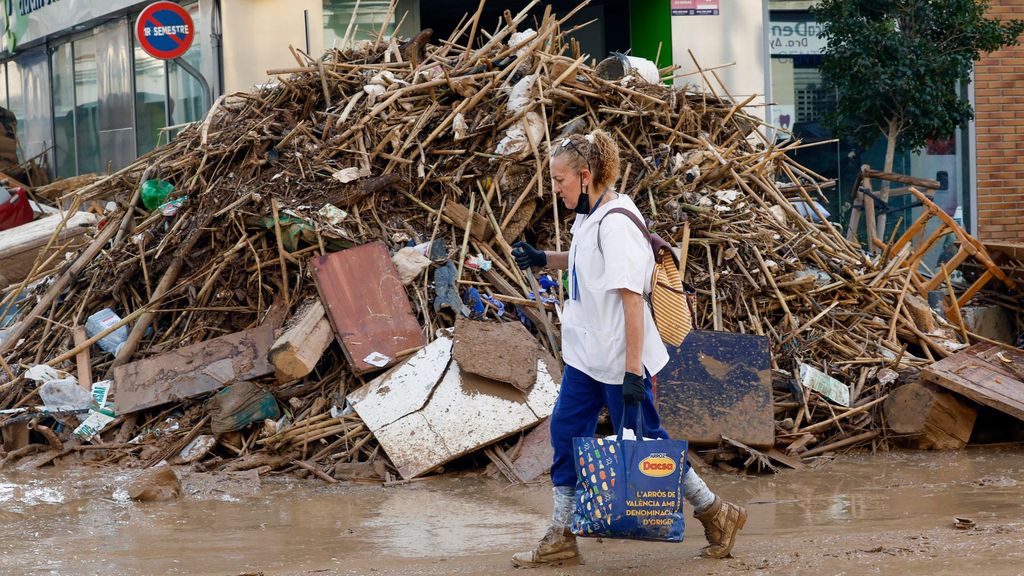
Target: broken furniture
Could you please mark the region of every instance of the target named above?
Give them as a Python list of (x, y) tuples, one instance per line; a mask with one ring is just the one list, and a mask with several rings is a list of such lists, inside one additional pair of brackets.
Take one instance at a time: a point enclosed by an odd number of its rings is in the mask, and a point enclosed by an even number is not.
[[(879, 236), (884, 236), (885, 216), (890, 210), (887, 203), (891, 197), (909, 193), (909, 187), (885, 191), (879, 196), (872, 189), (871, 180), (876, 179), (916, 186), (930, 190), (937, 190), (942, 186), (937, 180), (925, 179), (898, 174), (874, 170), (865, 164), (858, 173), (853, 186), (853, 194), (854, 200), (847, 233), (847, 240), (856, 243), (861, 215), (865, 214), (868, 249), (885, 248), (884, 239)], [(881, 214), (876, 216), (875, 201), (879, 201)]]
[(960, 394), (978, 403), (998, 410), (1024, 421), (1024, 350), (1012, 347), (983, 342), (932, 364), (921, 371), (921, 379)]
[[(9, 283), (21, 282), (32, 270), (34, 264), (40, 256), (45, 259), (58, 252), (61, 257), (65, 252), (72, 251), (86, 244), (90, 239), (83, 235), (92, 229), (98, 220), (94, 214), (83, 212), (76, 212), (66, 220), (63, 215), (55, 214), (8, 230), (0, 231), (0, 272)], [(52, 244), (50, 242), (56, 230), (57, 235)]]

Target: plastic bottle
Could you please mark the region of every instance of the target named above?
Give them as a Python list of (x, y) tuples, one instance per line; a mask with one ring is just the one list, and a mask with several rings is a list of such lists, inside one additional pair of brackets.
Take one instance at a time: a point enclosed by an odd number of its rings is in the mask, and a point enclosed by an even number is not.
[[(121, 318), (109, 308), (105, 308), (88, 317), (86, 324), (86, 335), (90, 338), (121, 321)], [(105, 352), (112, 354), (117, 355), (125, 343), (129, 334), (128, 326), (123, 326), (104, 337), (97, 342), (98, 346)]]
[(11, 196), (8, 190), (4, 186), (0, 185), (0, 205), (5, 204), (10, 200)]

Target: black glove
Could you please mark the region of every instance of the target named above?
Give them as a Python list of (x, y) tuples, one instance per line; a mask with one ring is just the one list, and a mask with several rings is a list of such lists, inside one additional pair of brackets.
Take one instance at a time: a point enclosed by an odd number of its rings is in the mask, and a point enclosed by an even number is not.
[(624, 406), (639, 406), (645, 397), (644, 377), (628, 372), (626, 372), (623, 381), (623, 400)]
[(528, 243), (520, 241), (515, 243), (513, 246), (512, 254), (521, 269), (526, 269), (532, 267), (542, 267), (547, 265), (547, 256), (543, 251), (538, 250)]

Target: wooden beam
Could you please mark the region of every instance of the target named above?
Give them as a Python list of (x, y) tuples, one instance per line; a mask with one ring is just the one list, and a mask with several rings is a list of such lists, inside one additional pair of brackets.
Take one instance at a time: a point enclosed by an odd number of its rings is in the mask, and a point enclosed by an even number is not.
[(282, 383), (297, 380), (311, 373), (327, 348), (334, 340), (334, 334), (321, 301), (318, 300), (300, 310), (296, 315), (290, 327), (274, 342), (269, 354), (269, 360), (273, 364), (277, 380)]

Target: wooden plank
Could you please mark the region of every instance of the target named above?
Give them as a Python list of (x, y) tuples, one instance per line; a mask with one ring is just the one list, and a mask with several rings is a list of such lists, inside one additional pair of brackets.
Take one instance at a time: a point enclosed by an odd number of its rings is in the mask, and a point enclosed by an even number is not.
[(443, 213), (447, 217), (461, 230), (465, 230), (466, 224), (471, 218), (470, 235), (478, 241), (487, 242), (491, 239), (493, 232), (486, 218), (482, 215), (474, 211), (471, 217), (470, 212), (468, 208), (456, 202), (450, 200), (445, 203)]
[(458, 363), (452, 359), (452, 340), (440, 337), (399, 366), (347, 397), (349, 401), (385, 450), (403, 478), (410, 479), (429, 472), (450, 461), (534, 425), (551, 414), (557, 397), (557, 386), (548, 368), (549, 360), (537, 359), (537, 379), (528, 395), (509, 385), (462, 371)]
[(550, 428), (550, 418), (546, 418), (542, 423), (526, 434), (522, 441), (523, 445), (513, 463), (513, 470), (520, 479), (525, 482), (531, 482), (549, 471), (553, 461), (554, 451), (551, 445)]
[(299, 311), (291, 324), (281, 336), (274, 343), (269, 354), (269, 359), (275, 368), (275, 374), (279, 382), (288, 382), (302, 378), (312, 371), (335, 337), (321, 301), (317, 300)]
[(1003, 254), (1013, 259), (1024, 260), (1024, 243), (986, 240), (982, 243), (989, 253), (998, 253)]
[[(63, 221), (64, 217), (60, 215), (53, 215), (4, 231), (0, 231), (0, 269), (7, 280), (12, 283), (23, 281), (31, 271), (41, 249), (45, 247), (56, 229)], [(67, 251), (76, 249), (89, 242), (89, 238), (83, 235), (93, 228), (98, 220), (92, 213), (78, 212), (71, 216), (66, 225), (57, 235), (57, 248), (70, 239), (74, 239)], [(52, 250), (43, 256), (48, 257)]]
[(866, 178), (883, 180), (916, 186), (936, 190), (941, 188), (941, 184), (938, 180), (920, 178), (904, 175), (862, 168), (861, 176)]
[(774, 418), (771, 386), (769, 340), (762, 336), (693, 330), (679, 348), (670, 349), (670, 361), (657, 377), (657, 403), (663, 426), (673, 438), (685, 439), (695, 444), (717, 445), (722, 434), (750, 446), (767, 448), (774, 444)]
[(112, 392), (117, 414), (124, 414), (217, 390), (233, 381), (251, 379), (271, 373), (274, 369), (266, 357), (274, 341), (274, 328), (269, 322), (256, 328), (226, 335), (114, 368)]
[[(1007, 346), (983, 342), (941, 360), (922, 370), (920, 378), (967, 397), (977, 402), (1024, 420), (1024, 382), (1013, 372), (1024, 369), (1024, 350)], [(1009, 359), (1009, 367), (1001, 358)]]
[[(379, 241), (312, 259), (311, 264), (316, 285), (332, 326), (353, 371), (357, 375), (381, 369), (397, 362), (399, 353), (421, 347), (426, 343), (420, 326), (413, 312), (407, 295), (385, 245)], [(376, 354), (387, 358), (376, 365), (369, 363), (366, 359)]]
[[(93, 383), (90, 356), (90, 351), (88, 347), (84, 347), (76, 355), (76, 363), (77, 377), (79, 385), (86, 389), (91, 391)], [(84, 326), (75, 326), (72, 331), (73, 342), (76, 348), (80, 347), (88, 340)]]

